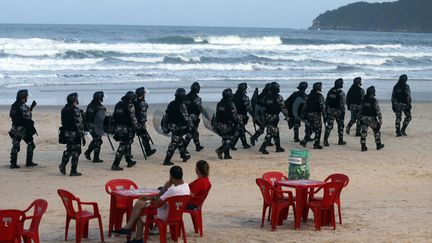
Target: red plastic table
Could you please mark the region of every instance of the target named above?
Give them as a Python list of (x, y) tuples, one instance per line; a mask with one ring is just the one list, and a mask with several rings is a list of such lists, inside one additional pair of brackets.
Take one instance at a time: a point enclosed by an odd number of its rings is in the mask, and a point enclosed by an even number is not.
[[(139, 189), (122, 190), (112, 191), (111, 195), (110, 206), (110, 214), (112, 213), (111, 210), (115, 209), (116, 202), (116, 198), (123, 198), (127, 200), (127, 204), (126, 215), (127, 221), (129, 220), (132, 212), (133, 206), (133, 200), (141, 198), (143, 196), (155, 196), (159, 195), (160, 190), (156, 189), (142, 188), (137, 188)], [(128, 236), (128, 241), (130, 238), (130, 236)]]
[(274, 186), (278, 186), (294, 188), (296, 192), (296, 208), (295, 227), (296, 229), (300, 229), (301, 218), (303, 217), (303, 220), (307, 220), (306, 217), (304, 210), (305, 206), (307, 202), (308, 189), (319, 187), (324, 185), (325, 182), (316, 180), (285, 180), (281, 181), (276, 181)]

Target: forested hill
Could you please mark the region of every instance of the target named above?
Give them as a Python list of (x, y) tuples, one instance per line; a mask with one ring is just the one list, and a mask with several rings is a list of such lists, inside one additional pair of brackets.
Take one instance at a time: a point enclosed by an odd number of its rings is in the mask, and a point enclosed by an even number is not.
[(318, 16), (314, 21), (310, 29), (333, 30), (373, 31), (394, 32), (423, 32), (432, 33), (432, 0), (400, 0), (395, 2), (375, 3), (359, 2), (347, 5), (334, 10), (328, 11)]

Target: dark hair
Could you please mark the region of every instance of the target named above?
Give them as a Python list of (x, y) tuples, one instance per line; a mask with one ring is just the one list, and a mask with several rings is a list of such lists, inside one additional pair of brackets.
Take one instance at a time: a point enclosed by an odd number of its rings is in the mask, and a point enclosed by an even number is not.
[(181, 167), (179, 166), (172, 166), (170, 170), (170, 174), (174, 179), (178, 180), (182, 180), (183, 176), (183, 172)]
[(199, 160), (198, 162), (197, 160), (196, 167), (201, 175), (205, 177), (207, 177), (209, 174), (209, 163), (208, 165), (207, 161), (203, 160)]

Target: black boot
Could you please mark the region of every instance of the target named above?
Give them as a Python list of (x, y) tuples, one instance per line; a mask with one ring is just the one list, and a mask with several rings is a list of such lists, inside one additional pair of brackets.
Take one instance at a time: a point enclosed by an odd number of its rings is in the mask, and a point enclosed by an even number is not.
[(402, 129), (401, 130), (401, 135), (403, 136), (407, 136), (406, 131), (407, 125), (403, 125)]
[(300, 143), (301, 146), (306, 147), (307, 143), (307, 139), (305, 139), (307, 138), (303, 139)]
[(169, 153), (167, 153), (163, 163), (163, 165), (172, 165), (175, 164), (171, 162), (171, 159), (173, 155)]
[(356, 132), (355, 136), (357, 137), (361, 137), (361, 126), (356, 126)]
[(399, 127), (397, 127), (396, 130), (396, 135), (397, 137), (401, 137), (402, 135), (401, 131)]
[(36, 146), (32, 143), (28, 145), (27, 149), (26, 166), (27, 167), (33, 167), (38, 165), (38, 164), (33, 162), (33, 151), (35, 147)]
[(229, 160), (233, 158), (230, 156), (230, 147), (228, 146), (224, 146), (224, 158), (225, 160)]
[(92, 162), (95, 163), (103, 163), (103, 159), (102, 161), (99, 156), (100, 156), (100, 149), (95, 149), (94, 152), (94, 157)]
[(380, 150), (384, 148), (384, 144), (378, 143), (376, 144), (377, 150)]
[(351, 126), (347, 125), (345, 131), (346, 129), (346, 134), (349, 135), (350, 135), (350, 132)]
[(10, 169), (17, 169), (21, 167), (17, 164), (17, 155), (11, 155), (10, 165)]
[(320, 144), (320, 135), (315, 135), (315, 138), (314, 149), (323, 149), (323, 148)]
[(122, 156), (120, 157), (116, 156), (111, 168), (111, 170), (116, 171), (120, 171), (124, 169), (119, 166), (120, 164), (120, 162), (122, 158)]
[(325, 132), (323, 144), (324, 144), (324, 146), (328, 147), (329, 145), (328, 139), (330, 134), (331, 133)]
[(84, 157), (88, 160), (90, 161), (91, 159), (91, 152), (93, 151), (93, 147), (91, 143), (88, 148), (84, 153)]
[(71, 169), (70, 176), (81, 176), (82, 174), (77, 171), (78, 161), (78, 159), (76, 159), (72, 158), (71, 165)]
[(369, 149), (365, 146), (367, 145), (363, 143), (361, 145), (361, 151), (365, 152), (366, 151)]
[(181, 157), (183, 161), (183, 162), (187, 162), (191, 157), (189, 153), (185, 152), (181, 152)]
[(220, 147), (214, 151), (217, 153), (218, 158), (222, 160), (223, 158), (223, 146)]
[(204, 149), (205, 148), (198, 143), (196, 146), (196, 151), (198, 152)]
[(257, 139), (255, 135), (255, 134), (250, 137), (250, 142), (252, 146), (255, 146), (255, 143)]
[(326, 139), (325, 138), (323, 142), (324, 146), (330, 146), (328, 140)]
[(126, 162), (127, 162), (127, 166), (128, 168), (132, 167), (136, 165), (136, 161), (132, 160), (132, 156), (125, 156)]
[(338, 145), (346, 145), (347, 143), (347, 142), (343, 140), (343, 137), (339, 137)]
[(285, 149), (282, 148), (280, 144), (280, 139), (279, 135), (276, 135), (274, 139), (276, 147), (276, 152), (278, 153), (285, 152)]
[(244, 149), (249, 149), (251, 146), (247, 143), (246, 138), (246, 136), (244, 135), (240, 137), (242, 144), (242, 145)]
[(63, 175), (66, 175), (66, 165), (68, 164), (69, 158), (68, 158), (64, 155), (63, 155), (61, 163), (59, 166), (60, 173)]
[(269, 154), (269, 153), (266, 149), (268, 142), (266, 141), (264, 141), (259, 150), (259, 152), (260, 152), (264, 154)]
[(299, 136), (299, 132), (298, 128), (294, 128), (294, 142), (300, 142)]

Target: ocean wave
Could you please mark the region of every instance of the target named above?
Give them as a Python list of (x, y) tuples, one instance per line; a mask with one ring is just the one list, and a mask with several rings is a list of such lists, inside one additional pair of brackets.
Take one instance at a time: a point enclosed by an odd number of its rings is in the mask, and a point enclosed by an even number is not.
[(383, 65), (393, 60), (389, 58), (375, 57), (366, 58), (350, 57), (337, 57), (327, 56), (305, 55), (280, 55), (274, 54), (276, 55), (253, 55), (258, 58), (276, 61), (289, 61), (302, 62), (307, 61), (314, 62), (320, 62), (336, 64), (359, 65)]
[(241, 37), (237, 35), (230, 35), (228, 36), (201, 36), (195, 37), (193, 38), (196, 43), (205, 43), (219, 45), (257, 45), (268, 46), (281, 45), (282, 43), (282, 39), (278, 36), (273, 36), (251, 37)]
[(52, 70), (56, 70), (79, 69), (86, 66), (90, 66), (101, 62), (105, 59), (101, 58), (93, 59), (48, 59), (26, 58), (0, 58), (0, 71), (31, 71)]
[(155, 63), (162, 62), (164, 61), (164, 57), (117, 57), (114, 59), (117, 59), (123, 61), (129, 62), (144, 63)]

